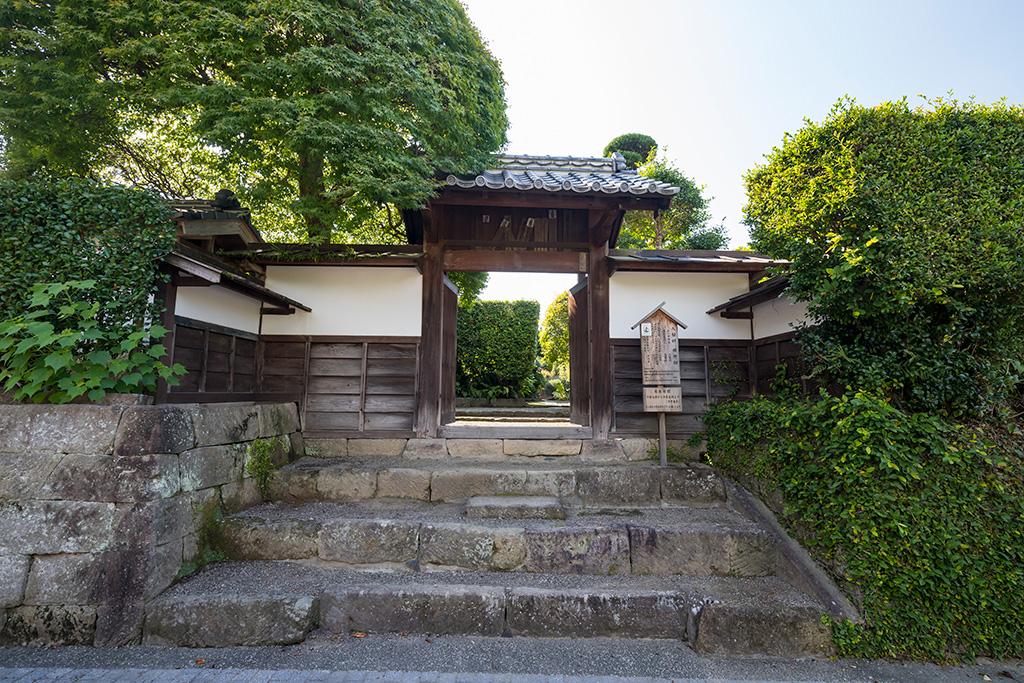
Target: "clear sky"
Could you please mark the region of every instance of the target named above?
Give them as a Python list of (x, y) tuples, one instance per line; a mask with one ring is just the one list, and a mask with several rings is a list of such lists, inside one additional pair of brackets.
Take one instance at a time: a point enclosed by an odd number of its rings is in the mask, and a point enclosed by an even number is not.
[[(1024, 0), (902, 1), (693, 0), (569, 2), (558, 0), (465, 0), (466, 9), (504, 69), (510, 121), (508, 150), (519, 153), (597, 155), (616, 134), (635, 131), (651, 134), (688, 175), (707, 187), (715, 220), (726, 223), (733, 247), (748, 241), (741, 214), (745, 198), (741, 177), (790, 131), (798, 129), (804, 118), (821, 119), (844, 93), (865, 104), (904, 97), (955, 95), (961, 99), (1024, 101)], [(522, 279), (493, 275), (485, 298), (520, 298)]]

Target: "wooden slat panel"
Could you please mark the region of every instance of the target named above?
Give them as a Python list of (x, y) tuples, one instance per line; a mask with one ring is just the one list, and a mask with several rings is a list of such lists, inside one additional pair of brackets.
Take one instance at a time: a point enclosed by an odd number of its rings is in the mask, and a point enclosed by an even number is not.
[(234, 379), (233, 391), (240, 392), (250, 392), (255, 391), (256, 386), (254, 374), (244, 374), (240, 375), (236, 373)]
[(180, 348), (203, 349), (203, 331), (197, 329), (179, 325), (176, 327), (174, 340), (176, 349)]
[(211, 349), (208, 353), (207, 360), (207, 373), (228, 373), (230, 366), (230, 354), (222, 352), (215, 352)]
[(365, 416), (365, 430), (405, 430), (412, 429), (413, 425), (413, 413), (367, 413)]
[(362, 357), (362, 344), (356, 343), (324, 343), (312, 342), (310, 348), (310, 358), (359, 359)]
[(235, 349), (236, 357), (255, 358), (257, 345), (254, 341), (237, 337), (236, 338)]
[(180, 348), (176, 347), (174, 354), (174, 362), (182, 364), (191, 372), (198, 372), (202, 366), (202, 349)]
[(354, 394), (358, 396), (360, 392), (360, 381), (358, 377), (321, 377), (309, 377), (309, 389), (310, 393), (315, 393)]
[(718, 360), (745, 361), (749, 361), (749, 352), (748, 347), (712, 347), (709, 347), (709, 360), (714, 361)]
[(415, 359), (416, 355), (416, 344), (394, 344), (370, 343), (368, 346), (368, 358), (374, 359), (379, 358), (410, 359)]
[(311, 358), (309, 365), (309, 372), (311, 376), (348, 376), (357, 377), (361, 376), (362, 364), (361, 360), (355, 359), (337, 359)]
[(177, 385), (169, 388), (169, 392), (197, 391), (199, 386), (199, 375), (198, 371), (191, 371), (188, 373), (180, 377)]
[(366, 397), (365, 409), (367, 413), (372, 412), (412, 412), (415, 407), (415, 396), (411, 395), (397, 396), (399, 395), (389, 396), (385, 395), (371, 396)]
[(255, 358), (236, 355), (234, 362), (234, 372), (236, 377), (244, 375), (254, 375), (256, 367)]
[(303, 387), (301, 376), (285, 375), (265, 375), (262, 379), (260, 390), (264, 392), (277, 393), (290, 393), (301, 392)]
[(413, 395), (415, 388), (415, 377), (387, 376), (372, 376), (367, 378), (366, 390), (368, 396), (373, 395)]
[(263, 371), (264, 377), (271, 376), (289, 376), (301, 379), (303, 375), (304, 367), (304, 359), (301, 357), (290, 357), (286, 358), (266, 358), (264, 362)]
[(329, 412), (355, 412), (359, 410), (359, 394), (317, 394), (311, 393), (307, 395), (306, 411)]
[(264, 342), (264, 357), (269, 361), (270, 359), (293, 358), (303, 359), (305, 352), (305, 344), (302, 342)]
[(413, 377), (416, 371), (416, 358), (390, 359), (370, 358), (367, 363), (367, 372), (368, 376), (404, 376)]
[(208, 371), (206, 377), (206, 382), (205, 391), (210, 392), (226, 392), (229, 388), (229, 374), (226, 372), (220, 372)]
[(305, 415), (305, 420), (304, 428), (309, 430), (324, 429), (357, 429), (359, 422), (359, 416), (358, 412), (327, 412), (307, 411)]
[(231, 336), (219, 333), (210, 332), (208, 342), (208, 347), (211, 352), (230, 353), (231, 349)]
[[(643, 404), (642, 395), (636, 396), (616, 396), (614, 405), (615, 409), (619, 413), (643, 413)], [(682, 404), (683, 414), (702, 414), (706, 409), (706, 400), (702, 397), (687, 397), (682, 399)]]

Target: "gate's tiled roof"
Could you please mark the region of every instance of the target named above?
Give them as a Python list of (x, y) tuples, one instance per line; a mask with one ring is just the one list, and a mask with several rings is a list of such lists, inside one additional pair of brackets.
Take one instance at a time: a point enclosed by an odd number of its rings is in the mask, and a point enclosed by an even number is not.
[(510, 155), (498, 155), (496, 169), (486, 170), (471, 178), (461, 178), (449, 174), (446, 179), (447, 185), (463, 188), (530, 190), (545, 190), (551, 192), (560, 192), (671, 196), (678, 193), (681, 189), (666, 183), (640, 176), (635, 169), (630, 169), (621, 155), (617, 153), (610, 157), (569, 157)]

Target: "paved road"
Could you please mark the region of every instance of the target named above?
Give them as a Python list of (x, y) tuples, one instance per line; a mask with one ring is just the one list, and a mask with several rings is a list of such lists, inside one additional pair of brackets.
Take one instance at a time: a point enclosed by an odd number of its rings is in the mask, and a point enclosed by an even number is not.
[(729, 683), (811, 681), (827, 683), (941, 683), (993, 681), (997, 683), (1024, 683), (1024, 665), (1001, 663), (982, 663), (963, 668), (878, 661), (757, 658), (716, 658), (697, 655), (683, 643), (668, 640), (496, 638), (371, 635), (365, 638), (315, 635), (303, 643), (294, 646), (202, 649), (139, 646), (119, 648), (60, 647), (52, 648), (0, 648), (0, 683), (43, 681), (141, 681), (151, 683), (266, 683), (282, 681), (336, 682), (451, 683), (537, 683), (541, 681), (623, 683), (630, 681), (664, 681)]

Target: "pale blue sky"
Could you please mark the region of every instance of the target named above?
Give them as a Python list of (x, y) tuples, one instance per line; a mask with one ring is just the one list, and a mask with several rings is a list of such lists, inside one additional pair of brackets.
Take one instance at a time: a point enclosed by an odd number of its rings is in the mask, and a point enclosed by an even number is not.
[[(521, 153), (599, 155), (608, 140), (622, 132), (646, 132), (668, 147), (670, 156), (711, 195), (714, 217), (727, 225), (733, 247), (747, 242), (746, 229), (741, 223), (744, 195), (741, 176), (806, 118), (822, 119), (837, 99), (847, 93), (865, 105), (899, 97), (940, 96), (952, 90), (957, 97), (1024, 102), (1024, 1), (878, 1), (818, 2), (787, 0), (564, 2), (557, 0), (465, 0), (467, 12), (504, 68), (511, 123), (508, 150)], [(561, 280), (493, 276), (486, 298), (536, 298), (538, 291), (561, 290)]]

